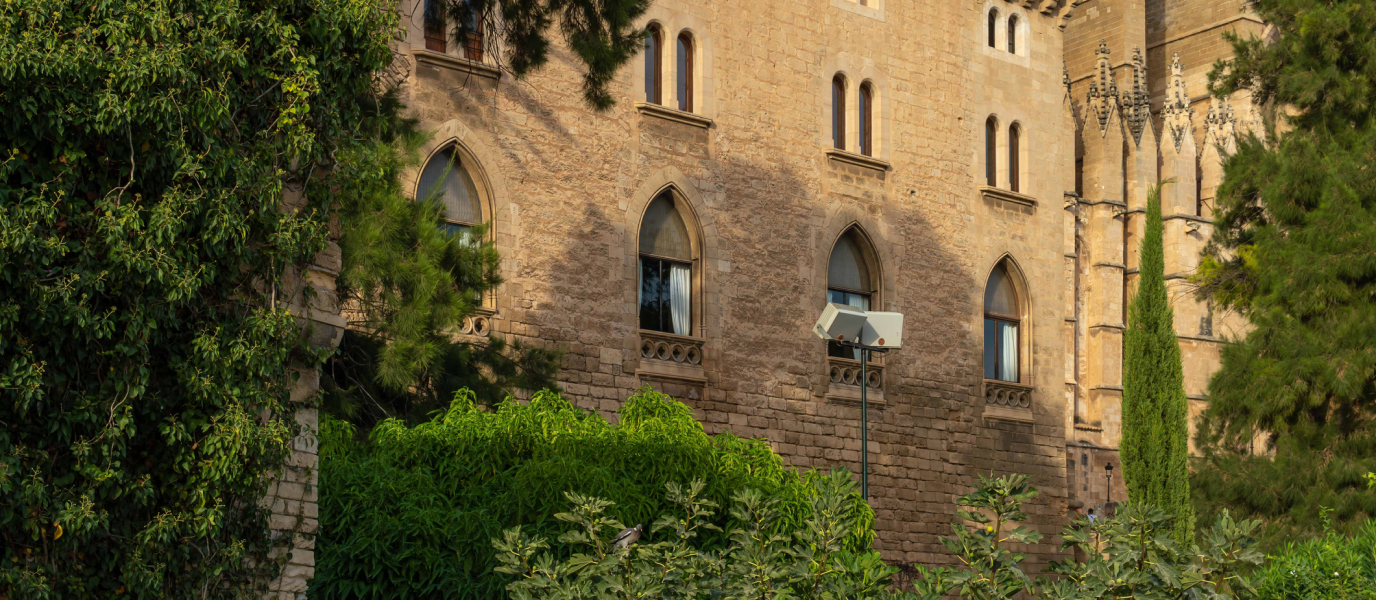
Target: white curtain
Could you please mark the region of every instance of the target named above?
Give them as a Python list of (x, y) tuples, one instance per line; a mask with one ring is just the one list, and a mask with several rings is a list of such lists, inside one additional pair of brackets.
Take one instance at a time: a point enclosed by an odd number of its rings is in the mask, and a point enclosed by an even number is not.
[(1002, 336), (999, 379), (1010, 382), (1018, 382), (1018, 364), (1019, 360), (1018, 351), (1018, 325), (1000, 322)]
[(672, 322), (674, 333), (680, 335), (690, 335), (691, 321), (691, 265), (676, 263), (670, 263), (670, 298)]

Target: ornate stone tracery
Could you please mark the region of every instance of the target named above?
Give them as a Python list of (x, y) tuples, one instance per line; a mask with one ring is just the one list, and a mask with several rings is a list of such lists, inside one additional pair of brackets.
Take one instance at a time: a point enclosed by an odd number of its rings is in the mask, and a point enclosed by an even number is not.
[(1134, 54), (1132, 60), (1133, 73), (1132, 88), (1123, 93), (1120, 99), (1122, 113), (1136, 144), (1140, 145), (1142, 132), (1150, 125), (1151, 115), (1151, 106), (1150, 95), (1147, 89), (1147, 78), (1145, 61), (1140, 48), (1134, 47)]
[(1087, 105), (1089, 109), (1097, 119), (1101, 133), (1106, 132), (1111, 118), (1117, 107), (1119, 92), (1115, 81), (1112, 76), (1110, 61), (1111, 52), (1105, 40), (1101, 40), (1099, 46), (1096, 51), (1097, 59), (1096, 73), (1091, 80), (1087, 100)]
[(1206, 119), (1205, 146), (1220, 146), (1224, 148), (1230, 148), (1235, 136), (1237, 119), (1226, 97), (1213, 96)]
[(1187, 136), (1192, 135), (1192, 116), (1193, 112), (1190, 106), (1190, 98), (1187, 92), (1181, 66), (1178, 52), (1173, 55), (1171, 68), (1172, 72), (1163, 107), (1163, 115), (1164, 129), (1170, 134), (1175, 150), (1179, 152)]

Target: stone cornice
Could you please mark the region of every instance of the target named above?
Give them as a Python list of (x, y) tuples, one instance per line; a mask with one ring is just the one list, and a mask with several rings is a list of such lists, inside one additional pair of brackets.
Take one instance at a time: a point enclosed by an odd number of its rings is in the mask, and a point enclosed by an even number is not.
[(825, 152), (829, 159), (844, 163), (880, 171), (886, 171), (890, 170), (891, 166), (889, 162), (872, 157), (837, 149), (830, 149)]
[(651, 116), (692, 126), (706, 129), (711, 127), (713, 123), (712, 119), (698, 114), (673, 109), (659, 104), (643, 102), (636, 102), (635, 107), (640, 114)]
[(420, 49), (413, 49), (412, 51), (418, 63), (456, 71), (468, 73), (495, 80), (500, 79), (501, 71), (499, 67), (433, 51)]

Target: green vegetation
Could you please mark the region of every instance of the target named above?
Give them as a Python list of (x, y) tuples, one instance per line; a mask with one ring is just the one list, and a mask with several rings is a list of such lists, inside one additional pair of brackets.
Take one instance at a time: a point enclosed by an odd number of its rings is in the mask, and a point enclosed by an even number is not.
[(1355, 529), (1351, 537), (1329, 530), (1315, 538), (1289, 544), (1278, 554), (1268, 557), (1268, 562), (1256, 575), (1256, 600), (1376, 600), (1376, 521), (1369, 521)]
[[(302, 344), (301, 328), (286, 307), (291, 271), (325, 249), (328, 230), (337, 223), (345, 238), (345, 300), (366, 297), (359, 290), (382, 294), (368, 313), (381, 326), (360, 344), (350, 344), (348, 372), (365, 380), (335, 390), (365, 390), (411, 377), (423, 402), (365, 398), (383, 414), (412, 414), (424, 403), (424, 392), (468, 384), (484, 389), (541, 385), (550, 377), (553, 355), (497, 344), (445, 347), (430, 353), (415, 351), (463, 313), (463, 300), (445, 302), (495, 283), (482, 266), (495, 261), (490, 248), (460, 248), (431, 229), (438, 222), (434, 204), (404, 202), (396, 177), (415, 141), (395, 102), (378, 90), (400, 34), (395, 3), (380, 0), (12, 0), (0, 7), (0, 598), (255, 598), (278, 564), (270, 561), (266, 511), (257, 503), (297, 432), (286, 402), (292, 364), (315, 365), (322, 358)], [(500, 18), (513, 24), (511, 64), (518, 74), (546, 63), (547, 33), (557, 25), (577, 61), (588, 69), (588, 98), (594, 105), (606, 105), (598, 91), (629, 54), (620, 50), (639, 34), (629, 25), (645, 2), (571, 3), (501, 1)], [(425, 281), (396, 281), (377, 276), (380, 268), (412, 267)], [(415, 241), (413, 254), (360, 252), (365, 236), (382, 243), (379, 252)]]
[(1240, 312), (1252, 325), (1245, 338), (1223, 348), (1221, 368), (1210, 382), (1210, 399), (1196, 442), (1204, 456), (1194, 469), (1193, 484), (1201, 511), (1223, 507), (1267, 522), (1266, 536), (1278, 541), (1306, 538), (1320, 532), (1320, 507), (1333, 507), (1333, 528), (1343, 532), (1376, 516), (1376, 495), (1364, 493), (1363, 474), (1376, 470), (1376, 352), (1376, 263), (1371, 252), (1376, 235), (1376, 193), (1371, 166), (1376, 163), (1376, 71), (1376, 4), (1353, 0), (1257, 0), (1252, 8), (1280, 34), (1274, 43), (1230, 37), (1237, 58), (1217, 67), (1213, 75), (1216, 94), (1247, 88), (1261, 107), (1285, 107), (1269, 113), (1264, 137), (1248, 136), (1225, 162), (1216, 215), (1217, 227), (1198, 278), (1204, 295), (1221, 308)]
[(1184, 543), (1192, 541), (1194, 520), (1189, 488), (1188, 455), (1188, 412), (1179, 344), (1174, 328), (1173, 311), (1167, 293), (1164, 275), (1163, 229), (1159, 187), (1153, 187), (1149, 192), (1144, 235), (1140, 250), (1138, 286), (1130, 304), (1124, 344), (1124, 379), (1121, 452), (1124, 477), (1130, 498), (1134, 503), (1159, 507), (1175, 517), (1173, 528), (1177, 541)]
[[(650, 525), (675, 505), (663, 495), (667, 483), (703, 481), (697, 497), (727, 507), (740, 491), (752, 488), (772, 503), (777, 516), (772, 532), (791, 532), (809, 519), (819, 474), (789, 470), (764, 441), (706, 435), (688, 407), (653, 391), (642, 390), (626, 401), (615, 426), (596, 414), (577, 409), (553, 392), (538, 392), (527, 405), (508, 398), (492, 411), (480, 410), (470, 392), (460, 393), (449, 409), (412, 428), (394, 419), (378, 423), (366, 440), (360, 440), (351, 425), (330, 419), (322, 423), (320, 517), (316, 576), (310, 594), (320, 599), (406, 597), (491, 598), (499, 596), (508, 579), (492, 570), (498, 565), (490, 546), (503, 530), (518, 524), (527, 535), (556, 540), (566, 527), (555, 515), (567, 509), (565, 493), (600, 497), (615, 503), (606, 514), (622, 523)], [(844, 508), (852, 526), (841, 545), (854, 553), (867, 550), (873, 537), (873, 512), (852, 493)], [(729, 537), (722, 531), (703, 531), (698, 542), (707, 548), (725, 548)], [(568, 558), (575, 543), (550, 541), (554, 557)], [(728, 515), (714, 515), (704, 521), (727, 531), (734, 520)]]
[(692, 543), (704, 533), (721, 531), (711, 522), (718, 504), (702, 497), (703, 480), (694, 480), (686, 489), (672, 482), (665, 485), (673, 507), (646, 530), (651, 538), (621, 548), (612, 541), (624, 523), (603, 513), (616, 503), (569, 493), (572, 510), (556, 517), (574, 526), (558, 540), (578, 551), (565, 561), (555, 561), (547, 551), (549, 539), (527, 535), (520, 526), (504, 531), (502, 539), (492, 541), (502, 565), (496, 571), (516, 576), (508, 588), (512, 597), (521, 600), (565, 598), (626, 599), (651, 597), (668, 599), (725, 598), (796, 598), (800, 600), (884, 598), (900, 595), (888, 589), (890, 578), (898, 569), (885, 565), (876, 551), (855, 552), (846, 546), (859, 530), (852, 508), (858, 488), (849, 473), (842, 470), (816, 479), (816, 494), (809, 498), (805, 519), (792, 531), (779, 532), (778, 499), (747, 488), (733, 494), (729, 542), (720, 550), (707, 543)]
[[(304, 262), (325, 246), (332, 188), (351, 183), (332, 169), (374, 111), (373, 74), (388, 64), (397, 20), (368, 2), (92, 2), (13, 0), (0, 10), (0, 273), (0, 569), (0, 595), (16, 598), (256, 598), (253, 585), (277, 566), (263, 559), (268, 546), (267, 515), (259, 505), (267, 473), (282, 464), (295, 432), (285, 402), (290, 361), (316, 361), (300, 344), (300, 328), (284, 306), (283, 267)], [(303, 192), (283, 209), (284, 191), (295, 185)]]

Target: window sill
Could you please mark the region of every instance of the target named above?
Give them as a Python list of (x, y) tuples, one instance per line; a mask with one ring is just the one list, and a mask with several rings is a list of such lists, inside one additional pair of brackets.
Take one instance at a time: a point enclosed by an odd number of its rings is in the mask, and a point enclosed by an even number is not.
[(634, 105), (638, 113), (701, 128), (709, 128), (714, 124), (711, 119), (698, 114), (681, 111), (658, 104), (643, 102), (638, 102)]
[(998, 200), (1035, 208), (1038, 203), (1034, 198), (1015, 192), (985, 185), (979, 187), (982, 197), (988, 200)]
[(636, 375), (705, 384), (707, 380), (702, 364), (704, 356), (702, 339), (655, 331), (640, 330), (640, 362)]
[[(825, 397), (829, 400), (858, 404), (861, 400), (860, 361), (841, 357), (828, 357), (828, 384)], [(872, 360), (866, 368), (869, 384), (865, 399), (867, 403), (881, 405), (885, 404), (883, 388), (883, 365)]]
[(1034, 421), (1031, 406), (1033, 387), (1025, 384), (986, 379), (983, 382), (983, 395), (986, 401), (984, 413), (984, 418), (989, 419), (1030, 423)]
[(830, 149), (825, 152), (829, 159), (846, 164), (872, 169), (878, 171), (886, 171), (890, 170), (891, 166), (889, 162), (867, 156), (837, 149)]
[(1033, 414), (1030, 409), (1022, 408), (1013, 408), (998, 406), (986, 405), (984, 410), (983, 417), (986, 420), (1004, 421), (1031, 424), (1035, 422)]
[(418, 63), (459, 72), (470, 73), (478, 76), (496, 80), (500, 79), (501, 71), (498, 67), (430, 50), (414, 49), (413, 53)]

